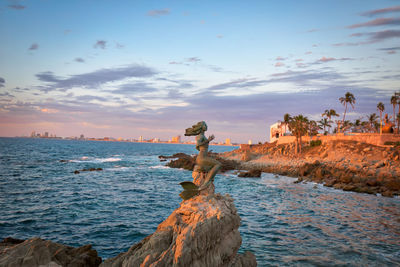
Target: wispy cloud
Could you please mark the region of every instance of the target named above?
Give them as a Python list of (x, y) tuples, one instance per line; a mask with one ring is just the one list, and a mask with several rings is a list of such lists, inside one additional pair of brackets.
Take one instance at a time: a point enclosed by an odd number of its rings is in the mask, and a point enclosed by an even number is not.
[(282, 67), (286, 65), (282, 62), (276, 62), (274, 66), (277, 67)]
[(97, 49), (98, 48), (102, 49), (106, 49), (106, 47), (107, 41), (103, 40), (99, 40), (92, 46)]
[(383, 14), (396, 12), (400, 12), (400, 6), (394, 6), (392, 7), (391, 7), (380, 9), (373, 10), (362, 13), (360, 14), (363, 16), (372, 16), (379, 15)]
[(279, 56), (278, 57), (277, 56), (275, 60), (278, 61), (282, 61), (286, 60), (286, 58)]
[(40, 46), (36, 43), (34, 43), (27, 49), (30, 50), (37, 50), (39, 47)]
[(1, 77), (0, 78), (0, 87), (4, 87), (5, 85), (5, 79)]
[(78, 57), (74, 59), (74, 61), (79, 63), (83, 63), (86, 61), (83, 59), (84, 58)]
[(400, 50), (400, 46), (398, 47), (394, 47), (382, 48), (377, 49), (383, 51)]
[(199, 62), (202, 60), (200, 58), (196, 57), (189, 57), (191, 58), (187, 58), (186, 61), (189, 62)]
[(374, 20), (373, 20), (363, 23), (355, 24), (348, 26), (346, 27), (350, 29), (351, 29), (363, 27), (372, 27), (379, 26), (396, 25), (400, 25), (400, 18), (378, 18)]
[(95, 71), (87, 73), (75, 75), (65, 78), (58, 77), (52, 72), (43, 72), (35, 75), (41, 81), (48, 83), (48, 85), (40, 88), (40, 90), (46, 92), (56, 90), (65, 91), (74, 87), (84, 87), (89, 89), (93, 89), (105, 83), (119, 81), (130, 78), (136, 78), (149, 77), (153, 76), (158, 73), (151, 68), (145, 66), (137, 65), (132, 65), (124, 67), (119, 67), (106, 69), (102, 69)]
[(8, 9), (9, 8), (17, 10), (22, 10), (26, 8), (27, 7), (19, 4), (11, 4), (13, 5), (8, 5)]
[(369, 37), (369, 41), (370, 43), (382, 41), (388, 39), (395, 38), (399, 38), (400, 36), (400, 30), (385, 30), (383, 31), (376, 32), (362, 33), (356, 33), (349, 35), (352, 37), (360, 37), (367, 36)]
[(325, 63), (335, 61), (344, 61), (355, 60), (352, 58), (341, 58), (327, 57), (323, 57), (314, 62), (316, 64)]
[(149, 16), (156, 17), (170, 14), (170, 10), (167, 8), (163, 8), (165, 9), (156, 9), (148, 11), (147, 15)]
[(135, 96), (139, 93), (146, 93), (155, 92), (159, 90), (154, 87), (150, 85), (152, 84), (145, 82), (138, 82), (134, 83), (129, 83), (119, 86), (119, 88), (115, 90), (111, 90), (108, 92), (112, 92), (114, 94), (118, 94), (128, 96)]

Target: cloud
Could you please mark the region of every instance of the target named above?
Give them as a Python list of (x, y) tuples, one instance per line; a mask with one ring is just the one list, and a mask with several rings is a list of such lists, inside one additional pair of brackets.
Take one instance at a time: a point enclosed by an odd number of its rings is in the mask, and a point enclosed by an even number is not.
[(310, 51), (308, 51), (304, 53), (307, 55), (312, 54), (312, 52)]
[(40, 46), (36, 43), (33, 43), (29, 48), (28, 50), (37, 50), (39, 47)]
[(323, 57), (319, 59), (313, 64), (325, 63), (333, 61), (343, 61), (354, 60), (351, 58), (339, 58), (327, 57)]
[(274, 66), (277, 67), (281, 67), (285, 66), (285, 64), (281, 62), (277, 62), (277, 64), (276, 62)]
[(400, 25), (400, 18), (377, 18), (377, 19), (363, 23), (355, 24), (346, 27), (350, 29), (351, 29), (363, 27), (373, 27), (377, 26), (396, 25)]
[(400, 47), (390, 47), (388, 48), (380, 48), (376, 50), (386, 51), (399, 50), (400, 50)]
[(150, 83), (142, 82), (139, 82), (135, 83), (130, 83), (122, 85), (117, 89), (116, 90), (112, 90), (108, 91), (111, 92), (114, 94), (118, 94), (122, 95), (133, 96), (139, 93), (144, 93), (155, 92), (159, 90), (153, 87), (152, 87)]
[(102, 69), (87, 73), (82, 74), (72, 75), (68, 78), (64, 78), (58, 77), (51, 72), (43, 72), (35, 75), (41, 81), (48, 83), (48, 85), (40, 88), (40, 90), (46, 92), (50, 91), (55, 90), (65, 91), (74, 87), (84, 87), (90, 89), (96, 88), (101, 85), (110, 82), (120, 81), (125, 79), (132, 78), (139, 78), (155, 76), (157, 72), (151, 68), (145, 66), (137, 65), (131, 65), (129, 66), (112, 68), (106, 69)]
[(191, 58), (187, 58), (186, 61), (189, 62), (199, 62), (202, 60), (197, 57), (189, 57)]
[(9, 92), (3, 92), (5, 93), (0, 93), (0, 97), (7, 97), (14, 98), (15, 96), (10, 94)]
[(371, 40), (378, 41), (382, 41), (387, 39), (396, 38), (400, 37), (400, 30), (384, 30), (386, 31), (375, 32), (370, 34), (371, 38)]
[(103, 102), (107, 102), (108, 100), (107, 98), (98, 96), (88, 95), (82, 95), (80, 96), (76, 96), (75, 99), (79, 101), (85, 102), (89, 102), (95, 100)]
[(83, 59), (84, 58), (78, 57), (74, 59), (74, 61), (79, 63), (83, 63), (86, 61)]
[(103, 40), (99, 40), (92, 46), (97, 49), (98, 48), (102, 49), (106, 49), (106, 45), (107, 41)]
[(17, 10), (22, 10), (26, 8), (27, 7), (22, 5), (16, 4), (12, 4), (14, 5), (8, 5), (9, 8)]
[(396, 54), (396, 51), (392, 50), (393, 51), (387, 51), (387, 54)]
[(147, 15), (149, 16), (156, 17), (165, 15), (169, 15), (170, 14), (170, 10), (167, 8), (163, 9), (156, 9), (148, 11)]
[(219, 34), (220, 35), (215, 36), (220, 39), (224, 37), (224, 36)]
[(360, 14), (363, 16), (373, 16), (383, 14), (396, 12), (400, 12), (400, 6), (395, 6), (391, 7), (380, 9), (373, 10), (362, 13)]
[(224, 83), (219, 84), (206, 88), (206, 91), (220, 91), (228, 89), (239, 88), (243, 88), (256, 87), (261, 85), (266, 84), (267, 80), (259, 80), (244, 78), (246, 79), (239, 79)]
[(356, 33), (349, 35), (352, 37), (359, 37), (368, 36), (369, 38), (369, 43), (372, 43), (382, 41), (388, 39), (395, 38), (399, 38), (400, 36), (400, 30), (384, 30), (384, 31), (365, 33)]
[(278, 57), (277, 56), (275, 60), (278, 61), (282, 61), (286, 60), (286, 58), (279, 56)]
[(124, 45), (117, 42), (116, 42), (115, 46), (117, 49), (121, 49), (125, 47)]
[(5, 86), (5, 79), (1, 77), (0, 78), (0, 88)]
[(314, 29), (316, 28), (312, 29), (311, 29), (306, 32), (310, 32), (309, 33), (318, 31), (320, 29)]

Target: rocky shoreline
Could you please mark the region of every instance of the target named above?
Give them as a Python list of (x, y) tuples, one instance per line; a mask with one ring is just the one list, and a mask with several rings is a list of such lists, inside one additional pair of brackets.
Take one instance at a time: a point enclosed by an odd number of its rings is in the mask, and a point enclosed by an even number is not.
[[(230, 170), (239, 170), (239, 177), (257, 177), (260, 172), (271, 173), (298, 178), (296, 182), (311, 181), (319, 183), (342, 190), (373, 194), (378, 194), (389, 197), (400, 194), (400, 146), (378, 146), (352, 141), (329, 141), (316, 146), (304, 145), (302, 154), (296, 155), (294, 144), (279, 145), (275, 143), (247, 146), (245, 148), (218, 154), (213, 154), (223, 165), (223, 171)], [(166, 166), (180, 168), (184, 167), (189, 170), (194, 158), (187, 155), (171, 161)]]
[(228, 195), (216, 194), (212, 191), (204, 195), (202, 194), (181, 202), (179, 207), (172, 212), (170, 216), (159, 225), (156, 231), (131, 247), (127, 252), (121, 253), (117, 256), (104, 261), (98, 256), (96, 251), (89, 245), (76, 248), (36, 238), (22, 240), (7, 238), (0, 242), (0, 267), (6, 266), (39, 267), (55, 267), (64, 266), (83, 267), (87, 266), (91, 267), (104, 266), (102, 267), (143, 266), (216, 266), (253, 267), (257, 266), (256, 258), (252, 252), (238, 253), (242, 240), (238, 229), (241, 219), (237, 212), (233, 199)]

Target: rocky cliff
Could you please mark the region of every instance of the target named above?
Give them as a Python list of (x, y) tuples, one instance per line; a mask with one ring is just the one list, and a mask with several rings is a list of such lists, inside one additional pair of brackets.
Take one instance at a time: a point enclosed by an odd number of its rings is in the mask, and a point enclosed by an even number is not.
[(165, 221), (160, 224), (155, 232), (130, 248), (126, 253), (122, 253), (114, 258), (109, 259), (102, 263), (101, 266), (192, 266), (244, 266), (249, 267), (257, 265), (255, 257), (251, 252), (247, 252), (242, 255), (238, 254), (237, 252), (241, 244), (241, 237), (238, 230), (240, 223), (240, 218), (233, 203), (233, 199), (228, 195), (223, 196), (219, 194), (212, 194), (208, 195), (200, 195), (188, 200), (181, 202), (180, 207), (175, 210)]

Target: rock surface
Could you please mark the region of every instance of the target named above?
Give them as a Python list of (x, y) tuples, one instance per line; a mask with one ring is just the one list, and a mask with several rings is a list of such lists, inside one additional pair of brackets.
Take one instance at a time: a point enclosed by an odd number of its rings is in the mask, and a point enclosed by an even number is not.
[(237, 252), (241, 244), (241, 237), (238, 230), (240, 223), (240, 218), (234, 205), (233, 200), (229, 195), (223, 196), (219, 194), (200, 195), (188, 200), (182, 201), (179, 207), (163, 222), (158, 227), (155, 233), (145, 238), (140, 242), (131, 247), (126, 253), (122, 253), (114, 258), (108, 259), (100, 265), (104, 267), (113, 266), (198, 266), (244, 266), (249, 267), (257, 265), (255, 257), (251, 252), (247, 252), (242, 255), (238, 254)]
[(96, 251), (91, 249), (91, 245), (87, 245), (77, 248), (67, 246), (38, 238), (33, 238), (25, 241), (9, 238), (5, 238), (0, 244), (0, 266), (21, 267), (50, 266), (48, 267), (69, 266), (84, 267), (99, 266), (102, 260), (98, 256)]
[[(321, 145), (312, 147), (307, 144), (303, 147), (303, 153), (297, 156), (294, 152), (294, 144), (277, 145), (276, 143), (270, 143), (259, 145), (253, 145), (244, 149), (239, 149), (229, 152), (221, 153), (219, 156), (229, 160), (235, 160), (238, 166), (237, 169), (252, 170), (261, 170), (268, 173), (273, 173), (287, 176), (298, 177), (298, 182), (305, 181), (310, 181), (322, 183), (326, 186), (347, 191), (351, 191), (374, 194), (379, 194), (386, 196), (400, 195), (400, 146), (376, 146), (364, 143), (353, 141), (332, 141), (326, 142)], [(251, 155), (250, 159), (247, 155)]]

